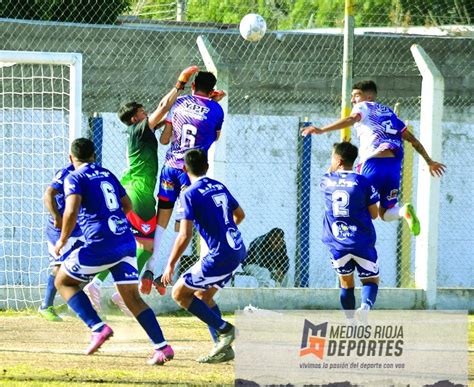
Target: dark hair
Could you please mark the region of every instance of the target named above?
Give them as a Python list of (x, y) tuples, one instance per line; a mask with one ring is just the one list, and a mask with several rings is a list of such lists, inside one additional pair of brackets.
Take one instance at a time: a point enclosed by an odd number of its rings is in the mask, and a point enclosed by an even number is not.
[(79, 161), (85, 162), (90, 160), (94, 156), (95, 152), (95, 148), (94, 143), (90, 140), (86, 138), (78, 138), (73, 141), (71, 145), (71, 154)]
[(342, 142), (340, 143), (336, 143), (333, 145), (334, 153), (341, 157), (342, 160), (345, 166), (352, 166), (354, 163), (358, 155), (358, 148), (354, 145), (349, 142)]
[(280, 228), (274, 228), (270, 230), (267, 235), (268, 235), (269, 238), (276, 239), (283, 239), (284, 237), (284, 231)]
[(374, 81), (370, 80), (366, 80), (356, 83), (352, 86), (352, 90), (356, 89), (360, 90), (364, 92), (372, 92), (375, 94), (377, 94), (377, 87)]
[(208, 161), (207, 152), (201, 149), (192, 149), (186, 152), (184, 160), (186, 168), (190, 173), (196, 176), (202, 176), (206, 174), (208, 167)]
[(143, 108), (143, 105), (133, 101), (134, 102), (129, 102), (121, 106), (118, 111), (117, 114), (122, 123), (127, 124), (125, 125), (130, 125), (132, 124), (131, 120), (133, 116), (137, 113), (140, 108)]
[(210, 72), (204, 72), (200, 71), (195, 78), (194, 82), (196, 91), (200, 91), (209, 94), (214, 88), (217, 82), (217, 80), (214, 74)]

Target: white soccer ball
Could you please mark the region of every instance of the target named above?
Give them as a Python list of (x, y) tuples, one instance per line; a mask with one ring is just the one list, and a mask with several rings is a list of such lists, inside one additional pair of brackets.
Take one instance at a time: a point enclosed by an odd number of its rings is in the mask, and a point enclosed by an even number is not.
[(251, 13), (246, 15), (241, 19), (240, 24), (240, 33), (243, 38), (248, 41), (255, 42), (260, 40), (264, 35), (266, 31), (266, 23), (264, 18), (260, 15)]

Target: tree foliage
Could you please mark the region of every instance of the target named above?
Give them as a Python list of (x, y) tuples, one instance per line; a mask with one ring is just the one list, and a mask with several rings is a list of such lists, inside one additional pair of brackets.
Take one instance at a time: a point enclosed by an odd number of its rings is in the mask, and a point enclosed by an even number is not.
[[(252, 12), (261, 14), (266, 20), (270, 29), (296, 29), (326, 27), (337, 27), (343, 25), (345, 0), (187, 0), (187, 19), (191, 21), (209, 21), (225, 23), (238, 23), (243, 15)], [(360, 27), (369, 26), (408, 26), (412, 25), (431, 26), (447, 24), (471, 24), (474, 18), (474, 6), (463, 0), (354, 0), (355, 8), (354, 14), (356, 26)]]
[(111, 24), (115, 22), (118, 16), (129, 10), (130, 0), (20, 0), (0, 0), (0, 17), (5, 18), (36, 20), (56, 21), (99, 24)]
[[(269, 29), (299, 29), (325, 27), (339, 27), (343, 26), (345, 0), (185, 0), (187, 21), (237, 24), (246, 13), (259, 13), (265, 18)], [(118, 17), (131, 9), (131, 5), (139, 4), (141, 9), (145, 5), (147, 10), (142, 17), (155, 19), (170, 18), (176, 10), (176, 0), (6, 0), (0, 0), (0, 17), (9, 18), (106, 24), (114, 23)], [(471, 24), (474, 19), (474, 4), (465, 0), (353, 0), (355, 5), (355, 22), (357, 27), (374, 26), (395, 26), (459, 24)]]

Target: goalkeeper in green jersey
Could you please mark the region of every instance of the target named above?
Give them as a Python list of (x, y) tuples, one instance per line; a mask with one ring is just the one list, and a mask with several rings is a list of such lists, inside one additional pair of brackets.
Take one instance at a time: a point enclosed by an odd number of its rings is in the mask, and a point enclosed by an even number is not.
[[(198, 66), (191, 66), (182, 71), (175, 86), (167, 95), (163, 97), (155, 111), (149, 116), (142, 105), (136, 102), (129, 102), (121, 106), (118, 112), (118, 117), (127, 127), (127, 158), (128, 166), (121, 182), (132, 202), (133, 210), (126, 214), (137, 242), (137, 263), (139, 274), (153, 251), (153, 243), (156, 226), (156, 199), (154, 193), (157, 180), (158, 166), (158, 142), (155, 136), (155, 130), (162, 126), (164, 117), (175, 101), (179, 93), (194, 73), (198, 71)], [(100, 286), (110, 272), (106, 271), (97, 275), (84, 289), (96, 310), (101, 311), (100, 296)], [(112, 297), (112, 301), (126, 314), (131, 315), (117, 291)]]

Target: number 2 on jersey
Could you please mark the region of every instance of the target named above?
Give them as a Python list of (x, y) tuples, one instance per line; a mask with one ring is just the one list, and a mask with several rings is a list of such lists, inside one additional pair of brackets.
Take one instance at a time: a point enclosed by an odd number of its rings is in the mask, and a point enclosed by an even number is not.
[(349, 202), (349, 194), (345, 191), (341, 190), (337, 190), (332, 193), (332, 203), (333, 215), (337, 217), (349, 217), (349, 208), (348, 210)]
[(212, 196), (213, 200), (217, 207), (222, 207), (223, 213), (223, 217), (226, 225), (227, 224), (229, 223), (228, 212), (228, 200), (227, 196), (223, 193), (221, 193)]

